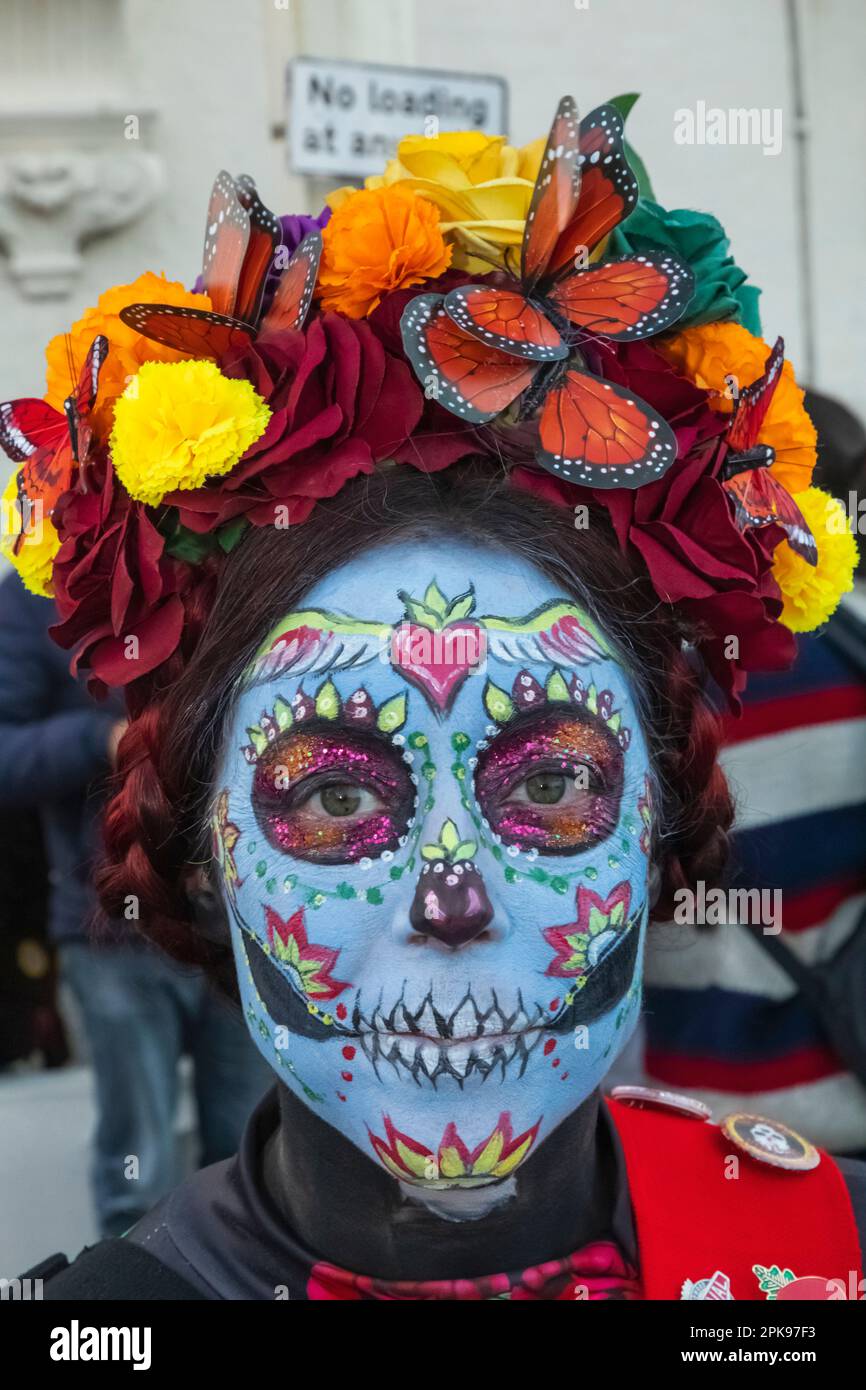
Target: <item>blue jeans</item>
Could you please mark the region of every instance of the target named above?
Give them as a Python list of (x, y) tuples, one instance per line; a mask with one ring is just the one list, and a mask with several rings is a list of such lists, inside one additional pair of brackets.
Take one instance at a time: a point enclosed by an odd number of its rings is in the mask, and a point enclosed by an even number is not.
[(227, 1158), (236, 1152), (246, 1118), (274, 1078), (250, 1039), (239, 1010), (217, 994), (201, 973), (183, 969), (161, 953), (142, 945), (99, 946), (75, 939), (59, 947), (60, 969), (81, 1010), (91, 1051), (98, 1108), (91, 1182), (102, 1236), (121, 1235), (175, 1185), (180, 1178), (174, 1125), (178, 1098), (178, 1061), (183, 1054), (192, 1055), (202, 1166)]

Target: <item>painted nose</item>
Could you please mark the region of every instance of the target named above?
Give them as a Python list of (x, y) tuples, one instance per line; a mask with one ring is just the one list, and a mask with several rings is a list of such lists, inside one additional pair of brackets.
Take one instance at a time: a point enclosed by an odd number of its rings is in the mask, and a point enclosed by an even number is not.
[(419, 878), (409, 915), (412, 928), (418, 934), (431, 937), (453, 949), (463, 946), (482, 935), (490, 925), (494, 914), (481, 874), (470, 860), (451, 864), (440, 861), (425, 864)]

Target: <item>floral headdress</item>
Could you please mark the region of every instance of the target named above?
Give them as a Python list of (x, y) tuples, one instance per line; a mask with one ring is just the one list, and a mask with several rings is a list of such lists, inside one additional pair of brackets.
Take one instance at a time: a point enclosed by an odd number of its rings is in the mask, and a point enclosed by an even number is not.
[(653, 201), (643, 167), (623, 141), (624, 97), (579, 120), (573, 101), (562, 100), (548, 139), (518, 150), (478, 132), (406, 137), (386, 170), (361, 189), (337, 189), (320, 217), (273, 217), (249, 178), (219, 174), (209, 204), (202, 276), (193, 292), (152, 273), (109, 291), (65, 334), (49, 343), (46, 396), (0, 404), (0, 443), (17, 466), (3, 496), (3, 549), (30, 589), (54, 597), (60, 618), (52, 633), (96, 688), (122, 685), (158, 669), (182, 646), (189, 607), (248, 526), (302, 524), (319, 501), (386, 461), (435, 472), (471, 455), (487, 454), (509, 469), (512, 483), (573, 509), (577, 528), (593, 506), (606, 509), (622, 550), (644, 566), (659, 598), (679, 611), (712, 673), (735, 703), (749, 670), (782, 668), (794, 658), (793, 633), (820, 626), (852, 583), (857, 549), (841, 504), (810, 485), (817, 440), (780, 339), (772, 348), (760, 338), (756, 293), (732, 259), (720, 224), (707, 214), (666, 210)]

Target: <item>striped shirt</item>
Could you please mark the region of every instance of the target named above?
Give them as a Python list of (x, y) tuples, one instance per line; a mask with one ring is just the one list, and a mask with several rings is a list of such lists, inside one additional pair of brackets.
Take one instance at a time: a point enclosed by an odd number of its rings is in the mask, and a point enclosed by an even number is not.
[[(790, 673), (751, 679), (741, 719), (726, 720), (726, 745), (720, 757), (736, 801), (731, 887), (781, 889), (781, 940), (807, 965), (831, 958), (851, 933), (866, 904), (866, 675), (826, 637), (800, 638), (798, 662)], [(731, 1110), (749, 1109), (778, 1118), (834, 1152), (866, 1151), (866, 1086), (848, 1073), (829, 1043), (818, 1019), (789, 977), (740, 924), (698, 928), (667, 923), (650, 929), (646, 968), (645, 1069), (651, 1083), (693, 1093), (710, 1105), (715, 1119)]]

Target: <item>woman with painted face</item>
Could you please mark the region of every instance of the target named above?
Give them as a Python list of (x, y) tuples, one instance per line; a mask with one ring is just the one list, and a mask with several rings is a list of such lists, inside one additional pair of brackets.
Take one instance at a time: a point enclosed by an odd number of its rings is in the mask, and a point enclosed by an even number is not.
[[(711, 700), (736, 702), (748, 670), (783, 666), (793, 655), (792, 629), (820, 621), (845, 586), (851, 547), (809, 485), (808, 425), (790, 369), (718, 303), (729, 290), (670, 251), (606, 242), (627, 213), (642, 214), (612, 105), (579, 120), (566, 98), (533, 178), (512, 180), (525, 222), (522, 252), (440, 222), (435, 178), (414, 188), (425, 153), (409, 138), (386, 185), (333, 197), (331, 221), (308, 231), (275, 284), (255, 277), (263, 243), (286, 236), (246, 180), (216, 180), (205, 252), (205, 303), (176, 286), (131, 294), (119, 317), (144, 351), (135, 389), (109, 398), (113, 323), (88, 322), (83, 337), (97, 333), (72, 408), (71, 482), (87, 464), (88, 492), (71, 486), (50, 511), (57, 544), (46, 562), (62, 618), (57, 633), (97, 683), (126, 686), (131, 718), (107, 823), (102, 902), (116, 916), (133, 900), (148, 938), (181, 960), (204, 965), (238, 1003), (277, 1084), (252, 1117), (238, 1158), (196, 1174), (124, 1237), (41, 1269), (47, 1298), (133, 1297), (221, 1299), (692, 1299), (856, 1296), (866, 1215), (866, 1178), (771, 1119), (738, 1113), (715, 1125), (700, 1104), (632, 1086), (603, 1099), (603, 1080), (639, 1018), (644, 937), (684, 892), (701, 901), (721, 883), (733, 806), (716, 758), (719, 734)], [(204, 865), (226, 908), (221, 930), (194, 924), (187, 890)], [(37, 542), (21, 528), (11, 558), (32, 582)], [(458, 164), (475, 137), (440, 136), (439, 162)], [(18, 495), (39, 501), (40, 473), (24, 463)], [(112, 424), (87, 423), (96, 400)], [(230, 257), (224, 227), (247, 249)]]

